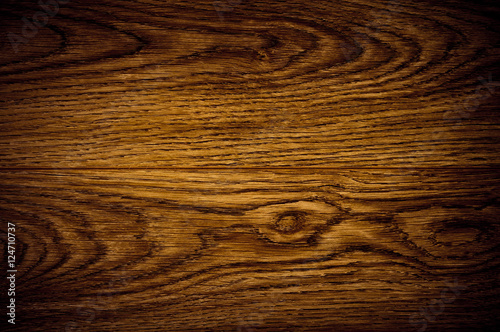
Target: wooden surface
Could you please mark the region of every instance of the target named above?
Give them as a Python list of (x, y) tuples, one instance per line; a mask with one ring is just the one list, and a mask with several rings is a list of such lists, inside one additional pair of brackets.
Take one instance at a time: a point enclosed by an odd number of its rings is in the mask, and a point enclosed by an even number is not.
[(499, 7), (495, 1), (239, 1), (85, 1), (73, 0), (61, 5), (44, 26), (30, 32), (25, 26), (41, 8), (37, 1), (3, 0), (0, 6), (0, 213), (2, 224), (2, 301), (5, 297), (7, 223), (16, 223), (16, 325), (7, 324), (4, 311), (0, 325), (11, 331), (495, 331), (499, 326), (500, 144), (498, 106), (500, 100)]
[[(499, 25), (492, 15), (500, 13), (493, 1), (477, 5), (459, 2), (285, 1), (245, 1), (229, 10), (216, 12), (212, 1), (73, 1), (69, 3), (25, 44), (20, 44), (17, 54), (5, 35), (0, 60), (2, 92), (0, 142), (1, 165), (8, 167), (76, 167), (241, 166), (391, 166), (408, 164), (408, 160), (423, 166), (451, 165), (455, 166), (500, 165), (497, 112), (499, 71), (498, 60)], [(31, 18), (40, 6), (17, 0), (7, 1), (2, 12), (5, 30), (22, 36), (21, 14)], [(493, 82), (487, 87), (479, 80), (480, 76)]]
[(442, 172), (438, 175), (422, 171), (402, 174), (394, 171), (148, 171), (39, 171), (5, 172), (1, 194), (3, 219), (16, 221), (19, 226), (23, 271), (20, 275), (20, 316), (29, 318), (18, 330), (59, 330), (72, 322), (84, 330), (170, 330), (244, 330), (251, 329), (278, 331), (305, 330), (359, 331), (416, 330), (408, 319), (435, 299), (441, 299), (441, 294), (450, 282), (467, 288), (429, 325), (431, 330), (468, 330), (493, 326), (498, 318), (492, 315), (500, 304), (500, 295), (497, 288), (499, 259), (497, 239), (499, 235), (498, 173), (494, 171)]

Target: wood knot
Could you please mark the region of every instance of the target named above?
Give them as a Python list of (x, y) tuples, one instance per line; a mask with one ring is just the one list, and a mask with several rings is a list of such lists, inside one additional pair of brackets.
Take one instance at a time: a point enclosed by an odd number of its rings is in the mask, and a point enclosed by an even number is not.
[(395, 216), (394, 221), (406, 236), (409, 246), (421, 248), (427, 253), (427, 257), (439, 260), (444, 258), (462, 260), (467, 264), (471, 257), (491, 251), (494, 247), (491, 241), (500, 230), (497, 220), (500, 212), (496, 207), (488, 207), (479, 210), (463, 206), (456, 207), (432, 207), (416, 211), (404, 212)]
[(304, 200), (300, 201), (294, 201), (265, 205), (248, 212), (245, 216), (249, 223), (256, 227), (261, 237), (271, 242), (278, 244), (283, 244), (298, 245), (296, 244), (308, 245), (329, 227), (339, 221), (343, 212), (338, 207), (327, 202), (316, 200)]
[(304, 226), (306, 217), (306, 213), (299, 211), (289, 211), (278, 215), (277, 219), (275, 223), (275, 230), (281, 233), (286, 234), (292, 234), (297, 232), (301, 230)]

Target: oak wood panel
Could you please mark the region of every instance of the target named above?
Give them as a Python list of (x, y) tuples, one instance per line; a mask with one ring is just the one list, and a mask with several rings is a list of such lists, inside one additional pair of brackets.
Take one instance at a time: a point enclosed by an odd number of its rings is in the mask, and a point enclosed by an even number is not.
[(499, 290), (499, 172), (495, 170), (423, 170), (403, 172), (395, 170), (201, 170), (197, 171), (147, 170), (53, 170), (3, 171), (0, 189), (0, 217), (3, 222), (16, 222), (21, 258), (18, 267), (18, 324), (8, 330), (17, 331), (323, 331), (417, 331), (422, 325), (422, 311), (429, 316), (426, 331), (493, 331), (498, 324)]
[(30, 20), (40, 8), (36, 1), (3, 0), (0, 9), (2, 27), (0, 61), (0, 167), (141, 167), (174, 166), (406, 166), (499, 166), (498, 76), (499, 8), (495, 1), (317, 1), (167, 1), (73, 0), (60, 6), (59, 12), (14, 51), (8, 36), (11, 32), (23, 38), (23, 16)]
[[(17, 322), (9, 331), (494, 331), (499, 328), (499, 134), (499, 5), (494, 1), (242, 1), (238, 0), (166, 1), (75, 0), (60, 4), (45, 26), (28, 31), (26, 25), (41, 9), (39, 1), (2, 0), (0, 10), (0, 220), (18, 225)], [(1, 232), (2, 256), (6, 250), (6, 237)], [(13, 46), (13, 33), (24, 41)], [(5, 269), (2, 264), (2, 301)]]

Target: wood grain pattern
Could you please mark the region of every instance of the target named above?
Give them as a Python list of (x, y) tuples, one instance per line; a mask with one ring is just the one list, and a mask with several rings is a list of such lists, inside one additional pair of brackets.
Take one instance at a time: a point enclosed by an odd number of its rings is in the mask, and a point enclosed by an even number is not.
[(498, 79), (500, 75), (498, 45), (499, 40), (498, 7), (495, 2), (429, 1), (230, 1), (235, 5), (215, 10), (213, 1), (73, 1), (61, 6), (58, 14), (15, 53), (6, 32), (21, 34), (23, 27), (22, 15), (29, 19), (41, 8), (33, 1), (2, 1), (2, 16), (6, 26), (0, 58), (0, 82), (2, 86), (0, 142), (1, 167), (76, 167), (237, 166), (391, 166), (412, 163), (419, 166), (499, 166)]
[(460, 295), (445, 305), (444, 312), (428, 325), (428, 331), (485, 331), (498, 323), (499, 295), (498, 291), (500, 207), (498, 197), (499, 172), (493, 171), (442, 172), (437, 175), (427, 171), (405, 173), (394, 171), (193, 171), (38, 171), (4, 172), (0, 194), (1, 219), (17, 222), (22, 252), (18, 285), (23, 323), (17, 331), (62, 330), (71, 323), (83, 331), (132, 330), (199, 331), (259, 331), (416, 331), (421, 325), (411, 325), (409, 318), (441, 296), (448, 283), (460, 285)]
[[(58, 0), (58, 7), (45, 7), (45, 0), (1, 0), (0, 9), (0, 218), (2, 225), (16, 223), (18, 271), (16, 278), (17, 324), (7, 326), (7, 331), (347, 331), (496, 331), (500, 328), (499, 245), (500, 123), (498, 113), (500, 73), (500, 7), (496, 1), (300, 0), (172, 0)], [(7, 238), (4, 225), (0, 232), (2, 251), (2, 305), (3, 309)], [(44, 21), (42, 10), (54, 12), (43, 24), (33, 25), (34, 18)]]

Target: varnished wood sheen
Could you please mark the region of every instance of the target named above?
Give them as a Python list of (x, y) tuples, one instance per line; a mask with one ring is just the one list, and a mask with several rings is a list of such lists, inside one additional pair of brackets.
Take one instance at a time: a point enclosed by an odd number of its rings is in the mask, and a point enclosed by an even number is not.
[[(500, 70), (498, 5), (495, 1), (235, 0), (168, 1), (74, 0), (61, 3), (45, 26), (29, 31), (26, 26), (44, 4), (34, 0), (1, 0), (0, 11), (0, 208), (2, 255), (2, 300), (6, 299), (4, 284), (6, 277), (7, 223), (16, 224), (16, 325), (9, 324), (2, 308), (0, 326), (7, 331), (454, 331), (495, 331), (500, 326), (499, 257), (500, 123), (498, 113)], [(13, 44), (13, 35), (24, 40)]]

